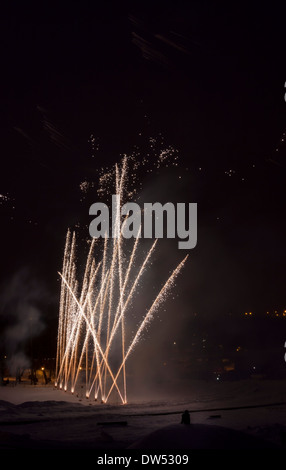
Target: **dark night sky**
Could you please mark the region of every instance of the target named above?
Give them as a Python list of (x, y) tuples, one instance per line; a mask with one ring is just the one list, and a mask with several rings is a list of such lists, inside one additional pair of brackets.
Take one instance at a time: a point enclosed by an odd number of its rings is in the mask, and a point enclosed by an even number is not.
[[(214, 2), (177, 2), (105, 2), (100, 8), (97, 2), (78, 2), (66, 8), (47, 4), (36, 9), (23, 5), (2, 13), (0, 21), (1, 49), (1, 157), (0, 194), (8, 198), (1, 201), (1, 274), (2, 296), (7, 297), (7, 286), (18, 272), (26, 268), (30, 276), (46, 288), (48, 293), (44, 300), (44, 324), (57, 317), (58, 285), (57, 271), (61, 269), (62, 252), (66, 230), (82, 218), (88, 219), (89, 203), (80, 201), (79, 183), (84, 180), (97, 180), (96, 168), (115, 163), (121, 154), (131, 152), (135, 144), (143, 147), (150, 136), (163, 135), (166, 143), (178, 150), (181, 167), (187, 168), (180, 183), (176, 175), (166, 177), (169, 186), (160, 186), (161, 193), (152, 189), (154, 197), (198, 203), (198, 246), (190, 253), (191, 261), (179, 288), (183, 300), (179, 300), (183, 318), (195, 311), (210, 315), (248, 310), (259, 312), (286, 308), (285, 291), (285, 201), (286, 147), (281, 139), (286, 131), (285, 74), (285, 28), (283, 11), (272, 3), (243, 6), (232, 2), (218, 5)], [(92, 133), (99, 145), (94, 158), (89, 139)], [(4, 309), (3, 319), (8, 320), (8, 312)], [(150, 187), (157, 182), (149, 179)]]

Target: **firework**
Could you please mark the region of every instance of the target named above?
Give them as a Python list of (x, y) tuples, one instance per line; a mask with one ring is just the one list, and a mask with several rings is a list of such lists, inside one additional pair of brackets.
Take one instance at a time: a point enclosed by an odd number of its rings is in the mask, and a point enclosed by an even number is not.
[(75, 233), (67, 232), (61, 277), (61, 283), (56, 368), (56, 386), (65, 391), (69, 390), (73, 393), (79, 385), (85, 388), (86, 397), (93, 396), (105, 403), (110, 399), (112, 391), (116, 392), (122, 404), (127, 404), (126, 361), (138, 343), (144, 330), (165, 298), (186, 261), (186, 256), (170, 275), (150, 306), (145, 312), (137, 329), (131, 338), (127, 335), (126, 330), (132, 310), (132, 301), (138, 290), (139, 285), (157, 244), (157, 239), (152, 244), (142, 260), (138, 263), (140, 239), (140, 230), (134, 239), (131, 250), (125, 253), (122, 232), (124, 221), (121, 228), (121, 208), (124, 195), (127, 190), (127, 160), (125, 156), (121, 166), (115, 165), (115, 183), (118, 200), (113, 226), (113, 238), (104, 238), (103, 247), (98, 246), (98, 239), (93, 239), (90, 245), (81, 282), (77, 259)]

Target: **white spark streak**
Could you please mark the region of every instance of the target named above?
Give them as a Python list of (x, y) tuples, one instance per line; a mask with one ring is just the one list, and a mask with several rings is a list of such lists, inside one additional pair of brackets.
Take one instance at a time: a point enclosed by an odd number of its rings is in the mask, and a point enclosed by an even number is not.
[[(157, 240), (154, 241), (138, 268), (135, 263), (140, 237), (140, 231), (134, 240), (132, 249), (129, 256), (124, 253), (122, 235), (120, 228), (120, 208), (127, 182), (127, 159), (125, 156), (121, 167), (115, 166), (115, 184), (120, 203), (116, 211), (115, 225), (114, 230), (118, 238), (109, 239), (105, 237), (103, 251), (102, 260), (96, 264), (95, 253), (95, 239), (93, 239), (87, 257), (82, 282), (78, 282), (78, 272), (76, 260), (76, 240), (75, 233), (67, 232), (61, 277), (61, 287), (57, 347), (56, 370), (56, 385), (61, 389), (75, 391), (77, 386), (85, 382), (86, 397), (89, 397), (93, 389), (95, 398), (99, 396), (104, 403), (108, 401), (114, 388), (122, 403), (127, 403), (126, 361), (138, 343), (146, 326), (152, 319), (154, 314), (166, 297), (176, 278), (183, 266), (187, 257), (176, 267), (157, 295), (151, 306), (143, 316), (141, 323), (131, 340), (127, 338), (126, 329), (131, 302), (157, 244)], [(117, 344), (121, 344), (121, 351), (119, 356)]]

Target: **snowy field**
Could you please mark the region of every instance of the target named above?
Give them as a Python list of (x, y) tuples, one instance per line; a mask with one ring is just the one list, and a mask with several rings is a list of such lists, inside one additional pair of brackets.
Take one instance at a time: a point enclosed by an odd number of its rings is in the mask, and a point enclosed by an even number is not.
[[(286, 424), (286, 380), (269, 381), (252, 379), (246, 381), (217, 383), (193, 382), (185, 396), (165, 396), (163, 391), (151, 400), (130, 400), (128, 405), (104, 405), (91, 400), (57, 390), (51, 385), (38, 385), (22, 384), (15, 386), (11, 384), (0, 388), (0, 449), (24, 448), (29, 449), (147, 449), (229, 449), (285, 448)], [(181, 425), (181, 414), (186, 408), (191, 412), (191, 426)]]

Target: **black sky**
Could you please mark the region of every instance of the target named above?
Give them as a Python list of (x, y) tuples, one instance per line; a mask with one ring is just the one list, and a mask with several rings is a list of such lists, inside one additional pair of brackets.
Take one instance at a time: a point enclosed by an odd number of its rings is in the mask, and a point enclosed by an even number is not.
[[(82, 217), (88, 219), (88, 205), (80, 202), (79, 182), (97, 180), (96, 168), (117, 162), (121, 153), (130, 153), (135, 145), (143, 147), (150, 136), (163, 135), (166, 142), (178, 150), (181, 167), (187, 168), (179, 185), (176, 173), (154, 196), (198, 203), (198, 246), (191, 253), (192, 263), (182, 283), (182, 309), (185, 315), (196, 310), (205, 313), (238, 312), (248, 309), (259, 312), (286, 308), (285, 291), (285, 146), (282, 139), (286, 129), (285, 108), (285, 17), (278, 3), (254, 3), (250, 6), (232, 2), (218, 5), (214, 2), (175, 2), (88, 2), (59, 7), (47, 3), (37, 8), (13, 4), (8, 12), (3, 10), (0, 21), (1, 67), (1, 160), (0, 193), (8, 198), (1, 203), (1, 270), (2, 292), (13, 275), (25, 267), (42, 282), (46, 283), (51, 300), (44, 305), (45, 315), (56, 318), (58, 287), (57, 272), (61, 267), (65, 231)], [(88, 140), (94, 135), (99, 147), (94, 153)], [(148, 180), (151, 187), (155, 180)]]

